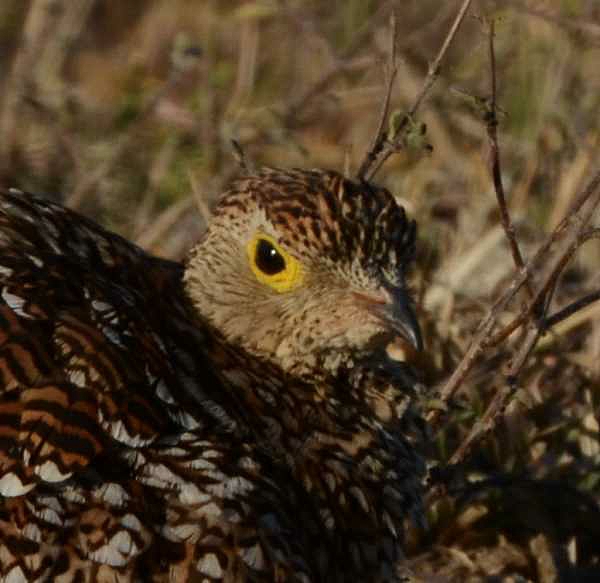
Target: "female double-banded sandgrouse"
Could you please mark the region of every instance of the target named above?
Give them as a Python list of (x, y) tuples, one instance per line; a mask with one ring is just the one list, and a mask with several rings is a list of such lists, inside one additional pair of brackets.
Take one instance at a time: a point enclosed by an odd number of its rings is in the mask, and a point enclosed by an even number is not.
[(390, 358), (385, 347), (399, 339), (418, 348), (421, 340), (403, 278), (415, 245), (415, 228), (387, 190), (350, 182), (334, 172), (266, 169), (238, 180), (221, 198), (207, 232), (184, 265), (156, 258), (72, 211), (35, 196), (15, 191), (0, 194), (0, 580), (70, 582), (396, 582), (395, 565), (400, 557), (403, 520), (421, 516), (419, 486), (423, 469), (407, 428), (414, 380), (406, 364)]

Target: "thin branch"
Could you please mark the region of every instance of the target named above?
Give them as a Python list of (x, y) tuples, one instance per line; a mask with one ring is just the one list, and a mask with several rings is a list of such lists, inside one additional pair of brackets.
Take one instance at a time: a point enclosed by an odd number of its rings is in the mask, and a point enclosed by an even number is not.
[[(550, 316), (546, 317), (542, 323), (543, 331), (545, 332), (593, 303), (600, 299), (600, 290), (596, 290), (574, 301)], [(590, 240), (600, 238), (600, 228), (596, 227), (591, 227), (582, 233), (579, 238), (577, 249)]]
[(526, 335), (520, 348), (513, 358), (512, 362), (506, 377), (505, 385), (497, 391), (482, 417), (474, 425), (469, 433), (451, 457), (448, 463), (453, 466), (463, 461), (475, 442), (485, 434), (493, 430), (498, 419), (504, 410), (510, 398), (518, 388), (517, 379), (524, 365), (539, 339), (542, 332), (540, 328), (532, 324)]
[[(489, 347), (496, 346), (506, 339), (528, 319), (531, 315), (526, 311), (522, 311), (507, 324), (497, 332), (489, 338), (486, 346)], [(573, 253), (589, 240), (600, 238), (600, 228), (596, 227), (592, 227), (582, 233), (579, 239), (577, 247), (573, 251)], [(587, 305), (587, 304), (581, 306), (580, 310)], [(550, 327), (546, 322), (546, 328)], [(558, 322), (555, 322), (551, 325), (553, 326)], [(570, 256), (566, 259), (570, 260)]]
[(546, 317), (544, 321), (543, 320), (544, 332), (573, 315), (577, 312), (597, 301), (600, 300), (600, 290), (596, 290), (578, 299), (550, 316)]
[(358, 179), (371, 180), (376, 172), (387, 159), (400, 148), (405, 134), (417, 111), (439, 76), (442, 61), (453, 41), (462, 22), (473, 0), (464, 0), (450, 29), (435, 59), (430, 65), (422, 86), (412, 106), (397, 126), (395, 137), (391, 140), (387, 140), (385, 135), (375, 142), (374, 147), (369, 150), (360, 166)]
[[(518, 270), (522, 270), (524, 266), (522, 255), (516, 238), (515, 231), (507, 206), (502, 177), (497, 128), (498, 124), (497, 113), (497, 84), (495, 51), (494, 47), (495, 29), (495, 19), (490, 19), (489, 24), (489, 50), (492, 88), (490, 106), (486, 114), (486, 128), (488, 136), (490, 152), (490, 169), (501, 217), (501, 221), (510, 247), (514, 262)], [(530, 298), (533, 294), (531, 283), (526, 281), (525, 286)]]
[(593, 227), (582, 233), (582, 234), (580, 238), (580, 243), (582, 244), (592, 239), (599, 239), (600, 237), (600, 227)]
[[(520, 316), (523, 322), (527, 321), (540, 305), (546, 305), (546, 301), (563, 269), (581, 244), (582, 237), (587, 233), (586, 227), (600, 203), (600, 170), (592, 179), (578, 199), (575, 209), (568, 213), (540, 247), (535, 255), (513, 279), (502, 295), (498, 298), (480, 325), (469, 348), (451, 376), (440, 391), (439, 401), (446, 403), (451, 399), (462, 384), (480, 355), (491, 344), (492, 334), (499, 316), (532, 274), (535, 273), (539, 282), (531, 298), (522, 309)], [(440, 408), (427, 413), (427, 421), (431, 424), (436, 424), (441, 414)], [(552, 254), (551, 250), (556, 244), (556, 249)]]
[(471, 0), (464, 0), (464, 1), (442, 46), (436, 58), (429, 68), (428, 73), (422, 88), (409, 112), (409, 116), (413, 117), (431, 88), (437, 79), (441, 68), (441, 63), (453, 41), (459, 28), (462, 23), (471, 4)]
[(377, 151), (378, 144), (383, 144), (386, 139), (386, 124), (389, 114), (389, 107), (395, 79), (397, 74), (397, 23), (395, 11), (392, 11), (390, 19), (390, 45), (388, 62), (385, 71), (385, 88), (378, 127), (368, 150), (358, 171), (357, 177), (360, 181), (365, 180), (366, 173), (376, 161)]

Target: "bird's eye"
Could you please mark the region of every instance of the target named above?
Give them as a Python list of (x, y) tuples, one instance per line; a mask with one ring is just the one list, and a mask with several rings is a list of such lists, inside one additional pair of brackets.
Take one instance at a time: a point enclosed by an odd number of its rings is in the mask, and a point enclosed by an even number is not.
[(279, 293), (285, 293), (295, 288), (302, 282), (303, 272), (299, 261), (284, 249), (271, 237), (263, 233), (256, 233), (247, 246), (248, 259), (251, 269), (258, 281), (270, 287)]
[(255, 264), (264, 274), (272, 276), (285, 270), (286, 265), (285, 260), (273, 245), (265, 239), (260, 239), (258, 240), (255, 251)]

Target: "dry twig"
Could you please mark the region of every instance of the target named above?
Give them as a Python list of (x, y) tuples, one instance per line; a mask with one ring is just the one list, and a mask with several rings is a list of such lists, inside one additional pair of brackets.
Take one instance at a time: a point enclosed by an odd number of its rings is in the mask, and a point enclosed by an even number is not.
[(454, 465), (462, 462), (472, 446), (482, 435), (493, 430), (497, 419), (504, 410), (511, 396), (515, 393), (518, 386), (518, 376), (523, 366), (540, 338), (541, 329), (533, 323), (527, 331), (520, 348), (513, 358), (507, 375), (505, 384), (497, 391), (482, 417), (476, 422), (469, 433), (451, 457), (448, 463)]
[(361, 180), (365, 179), (365, 173), (376, 161), (375, 157), (377, 152), (378, 144), (386, 142), (386, 125), (389, 115), (389, 107), (394, 84), (397, 73), (397, 56), (396, 52), (397, 38), (397, 26), (396, 15), (393, 10), (390, 19), (390, 40), (389, 59), (385, 69), (385, 89), (378, 127), (365, 157), (360, 167), (357, 175)]
[[(489, 47), (492, 87), (491, 99), (484, 111), (490, 150), (490, 169), (502, 222), (518, 272), (512, 282), (495, 303), (480, 325), (473, 341), (454, 372), (441, 391), (440, 402), (446, 405), (459, 388), (478, 359), (486, 349), (505, 340), (518, 329), (527, 325), (520, 339), (520, 344), (513, 357), (503, 386), (497, 391), (482, 417), (476, 423), (450, 459), (450, 464), (461, 463), (477, 438), (493, 428), (517, 386), (519, 375), (526, 361), (540, 338), (549, 328), (600, 298), (600, 292), (591, 293), (546, 318), (547, 310), (559, 279), (569, 261), (585, 241), (597, 236), (596, 229), (585, 229), (600, 202), (600, 171), (594, 178), (570, 210), (527, 265), (523, 260), (508, 209), (502, 180), (497, 130), (497, 101), (496, 66), (494, 46), (494, 20), (489, 22)], [(500, 330), (495, 330), (500, 316), (522, 286), (528, 290), (528, 299), (517, 316)], [(433, 424), (439, 419), (441, 409), (437, 408), (428, 413), (428, 421)]]
[[(480, 325), (470, 346), (453, 373), (440, 392), (440, 401), (445, 404), (451, 400), (482, 353), (491, 345), (492, 333), (501, 314), (532, 274), (536, 275), (537, 282), (534, 288), (532, 298), (522, 307), (519, 317), (521, 323), (516, 327), (512, 321), (506, 328), (510, 328), (511, 332), (530, 319), (540, 333), (545, 330), (545, 324), (543, 319), (537, 321), (533, 319), (540, 305), (546, 306), (560, 275), (570, 259), (581, 245), (586, 227), (600, 204), (600, 170), (579, 197), (575, 206), (565, 217), (540, 247), (535, 255), (513, 279), (502, 295), (498, 298)], [(436, 408), (427, 415), (428, 422), (434, 424), (439, 420), (440, 410)], [(513, 373), (518, 374), (520, 369), (515, 369)]]
[(600, 290), (596, 290), (578, 299), (551, 315), (546, 317), (544, 321), (544, 329), (548, 330), (594, 302), (600, 300)]
[(246, 174), (251, 173), (255, 168), (251, 161), (249, 161), (244, 150), (240, 144), (237, 140), (231, 139), (234, 157), (238, 165), (242, 171)]
[[(501, 221), (509, 244), (515, 265), (519, 271), (524, 268), (524, 263), (506, 201), (505, 191), (503, 185), (497, 129), (498, 125), (497, 110), (497, 86), (496, 63), (494, 44), (495, 32), (495, 21), (493, 17), (489, 22), (489, 47), (491, 78), (491, 96), (489, 108), (486, 112), (486, 128), (488, 136), (490, 152), (490, 169), (501, 217)], [(530, 282), (526, 281), (525, 286), (531, 298), (532, 292)]]
[[(418, 94), (411, 108), (403, 117), (397, 125), (395, 134), (392, 140), (388, 140), (385, 134), (378, 137), (370, 149), (366, 153), (357, 173), (357, 179), (367, 181), (371, 180), (383, 163), (394, 153), (400, 149), (406, 134), (417, 111), (439, 76), (442, 61), (457, 34), (459, 28), (464, 19), (471, 4), (472, 0), (464, 0), (450, 29), (436, 57), (429, 67), (428, 73)], [(391, 89), (389, 85), (383, 102), (389, 102)]]

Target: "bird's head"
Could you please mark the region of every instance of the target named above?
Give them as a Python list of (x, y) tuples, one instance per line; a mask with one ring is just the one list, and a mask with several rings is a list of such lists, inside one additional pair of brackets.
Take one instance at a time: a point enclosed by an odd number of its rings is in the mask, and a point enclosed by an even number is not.
[(418, 349), (422, 342), (405, 282), (405, 272), (414, 253), (416, 224), (406, 219), (404, 211), (387, 190), (349, 181), (336, 172), (262, 169), (258, 174), (238, 180), (221, 198), (205, 236), (189, 257), (185, 278), (188, 293), (199, 314), (232, 343), (296, 376), (336, 375), (340, 367), (351, 367), (354, 361), (397, 338)]

